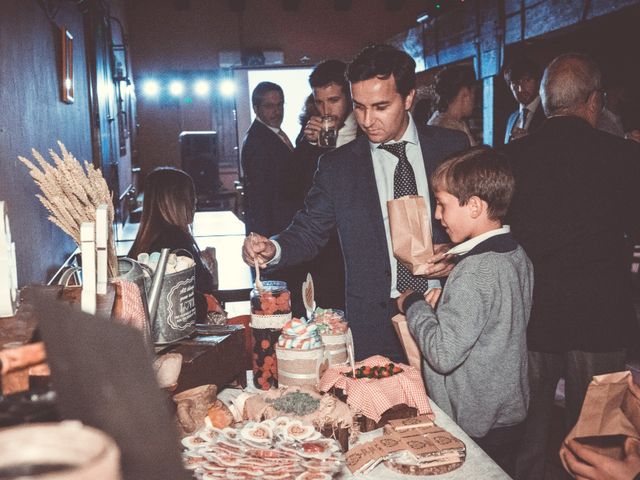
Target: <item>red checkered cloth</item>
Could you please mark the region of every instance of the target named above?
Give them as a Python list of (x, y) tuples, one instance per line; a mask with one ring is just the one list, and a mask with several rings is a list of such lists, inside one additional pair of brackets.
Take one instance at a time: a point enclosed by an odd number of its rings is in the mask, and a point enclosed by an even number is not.
[(119, 322), (133, 327), (141, 331), (146, 345), (151, 343), (150, 327), (142, 300), (141, 293), (137, 284), (132, 282), (118, 279), (113, 281), (117, 290), (121, 297), (122, 305), (120, 318), (115, 319)]
[[(426, 414), (433, 420), (435, 416), (430, 406), (420, 372), (411, 366), (399, 363), (398, 365), (404, 371), (390, 377), (379, 379), (356, 379), (347, 377), (342, 374), (351, 370), (349, 365), (338, 365), (330, 367), (324, 374), (320, 382), (320, 391), (327, 392), (333, 387), (342, 389), (347, 397), (347, 404), (366, 417), (378, 422), (385, 411), (399, 404), (404, 404), (417, 409), (419, 414)], [(361, 362), (356, 363), (356, 368), (360, 366), (382, 366), (392, 362), (387, 358), (382, 356), (372, 356)]]

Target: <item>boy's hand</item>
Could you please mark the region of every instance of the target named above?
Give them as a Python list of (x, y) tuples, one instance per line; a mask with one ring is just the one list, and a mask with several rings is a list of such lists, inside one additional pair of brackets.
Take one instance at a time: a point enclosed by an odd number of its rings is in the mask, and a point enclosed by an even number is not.
[(442, 292), (442, 288), (434, 288), (430, 290), (425, 294), (425, 301), (435, 310), (438, 301)]
[(427, 261), (427, 268), (425, 276), (429, 278), (440, 278), (447, 277), (455, 265), (454, 259), (454, 255), (447, 255), (446, 252), (452, 248), (452, 244), (434, 244), (434, 255), (431, 259)]
[(405, 299), (411, 294), (415, 292), (414, 291), (410, 289), (408, 289), (400, 295), (397, 299), (397, 306), (399, 311), (404, 314), (405, 313), (403, 308)]

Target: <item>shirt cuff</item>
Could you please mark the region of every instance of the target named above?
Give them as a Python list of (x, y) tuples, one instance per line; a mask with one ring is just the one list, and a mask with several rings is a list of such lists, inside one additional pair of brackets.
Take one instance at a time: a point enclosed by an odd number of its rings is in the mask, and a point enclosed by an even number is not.
[(277, 241), (273, 239), (270, 239), (271, 241), (274, 245), (276, 251), (274, 257), (265, 264), (267, 265), (277, 265), (281, 259), (281, 247)]

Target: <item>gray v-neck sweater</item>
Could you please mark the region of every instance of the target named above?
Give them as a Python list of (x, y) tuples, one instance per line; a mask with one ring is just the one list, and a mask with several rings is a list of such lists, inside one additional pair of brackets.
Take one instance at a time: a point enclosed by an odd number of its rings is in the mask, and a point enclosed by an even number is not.
[(423, 354), (423, 374), (429, 396), (472, 437), (483, 437), (490, 429), (518, 424), (525, 419), (529, 398), (527, 363), (526, 329), (531, 309), (533, 282), (533, 267), (527, 255), (509, 233), (488, 238), (462, 257), (449, 276), (436, 311), (419, 296), (410, 296), (404, 304), (409, 328)]

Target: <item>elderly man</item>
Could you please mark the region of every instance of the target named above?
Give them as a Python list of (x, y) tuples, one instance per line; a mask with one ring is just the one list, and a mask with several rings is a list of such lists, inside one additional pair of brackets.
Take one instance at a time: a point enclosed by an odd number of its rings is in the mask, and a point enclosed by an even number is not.
[(284, 96), (282, 89), (279, 85), (269, 82), (261, 82), (255, 88), (252, 94), (252, 103), (256, 118), (247, 132), (242, 146), (241, 161), (245, 179), (245, 221), (247, 233), (252, 232), (267, 236), (273, 235), (286, 227), (299, 207), (300, 201), (296, 178), (293, 172), (293, 146), (284, 131), (280, 128), (283, 120)]
[[(271, 240), (256, 237), (246, 239), (243, 250), (245, 261), (251, 264), (255, 256), (262, 265), (270, 264), (292, 265), (312, 258), (327, 241), (333, 227), (337, 228), (345, 260), (347, 318), (353, 333), (356, 356), (359, 360), (377, 353), (400, 361), (404, 356), (390, 320), (396, 309), (395, 297), (408, 288), (424, 293), (428, 288), (439, 287), (439, 282), (413, 276), (393, 257), (386, 201), (410, 193), (422, 195), (433, 210), (436, 204), (428, 185), (428, 176), (445, 157), (468, 146), (465, 135), (460, 132), (434, 127), (417, 127), (409, 114), (415, 93), (415, 61), (405, 53), (387, 45), (365, 47), (348, 67), (347, 77), (350, 82), (356, 120), (366, 135), (321, 156), (312, 187), (305, 201), (305, 209), (297, 214), (291, 226)], [(430, 263), (428, 275), (432, 278), (446, 276), (452, 267), (440, 253)], [(439, 253), (446, 250), (449, 239), (439, 223), (433, 220), (433, 241)]]
[[(284, 94), (280, 86), (271, 82), (262, 82), (257, 85), (252, 93), (252, 103), (256, 118), (246, 133), (241, 152), (241, 160), (244, 176), (245, 203), (244, 204), (246, 233), (254, 232), (261, 235), (270, 236), (287, 227), (298, 209), (301, 208), (304, 195), (299, 182), (293, 152), (293, 145), (281, 127), (284, 110)], [(273, 277), (287, 282), (292, 293), (293, 311), (298, 316), (305, 314), (301, 296), (301, 287), (307, 267), (301, 266), (281, 270)]]
[(524, 56), (516, 59), (505, 67), (503, 71), (503, 77), (518, 104), (518, 109), (509, 116), (506, 126), (504, 144), (526, 135), (536, 129), (546, 118), (538, 95), (540, 75), (538, 66), (532, 61)]
[(519, 457), (517, 478), (544, 479), (545, 453), (551, 410), (558, 379), (565, 378), (567, 428), (576, 422), (591, 376), (624, 369), (626, 349), (639, 339), (632, 297), (628, 252), (624, 237), (637, 235), (640, 226), (638, 186), (640, 182), (640, 146), (609, 135), (594, 128), (602, 107), (601, 74), (597, 65), (585, 55), (567, 54), (554, 59), (544, 72), (540, 92), (543, 106), (548, 120), (535, 132), (502, 148), (511, 160), (517, 186), (508, 219), (514, 235), (532, 260), (535, 270), (532, 312), (528, 327), (529, 372), (531, 393), (525, 436)]

